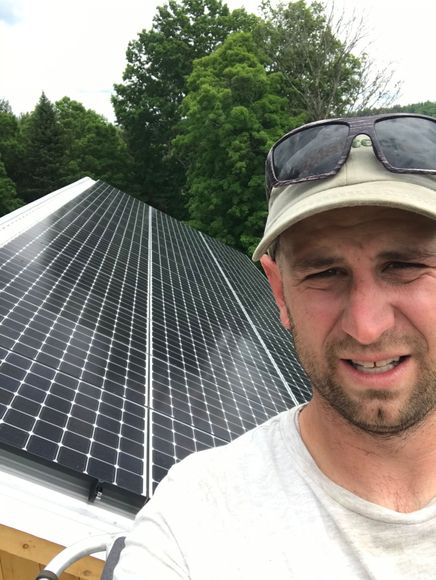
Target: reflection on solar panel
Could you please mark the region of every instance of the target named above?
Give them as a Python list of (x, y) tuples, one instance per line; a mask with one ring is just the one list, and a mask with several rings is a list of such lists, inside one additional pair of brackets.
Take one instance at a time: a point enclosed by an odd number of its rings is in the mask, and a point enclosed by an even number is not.
[(291, 349), (289, 335), (280, 327), (265, 278), (246, 256), (196, 231), (100, 181), (0, 248), (0, 442), (131, 493), (148, 497), (171, 465), (191, 452), (227, 442), (279, 412), (310, 397), (307, 383)]

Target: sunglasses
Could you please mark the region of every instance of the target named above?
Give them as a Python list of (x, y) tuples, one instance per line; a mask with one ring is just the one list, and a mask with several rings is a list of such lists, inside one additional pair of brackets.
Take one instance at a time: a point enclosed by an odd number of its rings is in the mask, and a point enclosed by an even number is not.
[[(391, 114), (366, 117), (343, 118), (312, 122), (285, 134), (271, 149), (266, 160), (266, 183), (267, 199), (269, 199), (272, 188), (302, 182), (327, 178), (336, 175), (347, 159), (352, 146), (372, 145), (377, 158), (390, 172), (398, 173), (436, 174), (436, 119), (427, 116), (410, 114)], [(364, 134), (370, 139), (353, 142), (356, 136)]]

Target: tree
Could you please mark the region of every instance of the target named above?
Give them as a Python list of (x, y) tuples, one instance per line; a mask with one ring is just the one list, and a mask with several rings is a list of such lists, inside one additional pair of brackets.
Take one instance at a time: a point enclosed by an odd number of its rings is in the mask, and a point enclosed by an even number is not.
[(329, 13), (321, 2), (312, 2), (309, 6), (302, 0), (272, 5), (270, 0), (264, 0), (262, 4), (265, 25), (258, 28), (258, 39), (263, 45), (269, 60), (269, 69), (281, 72), (285, 79), (286, 92), (293, 113), (306, 111), (308, 120), (314, 120), (347, 114), (359, 109), (380, 106), (388, 106), (398, 96), (398, 84), (393, 84), (393, 71), (388, 67), (379, 70), (363, 48), (367, 35), (363, 19), (357, 17), (354, 12), (350, 17), (336, 13), (333, 4)]
[(0, 217), (14, 210), (23, 205), (23, 201), (18, 198), (17, 196), (14, 182), (9, 178), (6, 172), (4, 164), (0, 155)]
[(43, 92), (33, 112), (29, 116), (22, 118), (22, 124), (25, 152), (23, 163), (25, 171), (24, 181), (18, 194), (27, 202), (32, 201), (66, 184), (65, 173), (66, 147), (63, 133), (55, 109)]
[(0, 157), (1, 157), (8, 175), (15, 183), (19, 182), (22, 176), (21, 169), (23, 154), (20, 137), (19, 128), (19, 123), (17, 118), (13, 113), (8, 101), (0, 98)]
[(191, 225), (228, 244), (250, 253), (258, 241), (263, 229), (267, 208), (264, 185), (264, 163), (266, 153), (273, 142), (285, 131), (301, 123), (302, 118), (289, 118), (287, 99), (280, 96), (283, 91), (281, 74), (275, 73), (268, 74), (251, 33), (234, 33), (215, 52), (195, 62), (193, 71), (188, 80), (188, 93), (182, 104), (182, 120), (179, 126), (180, 134), (174, 139), (174, 149), (187, 166), (187, 182), (185, 190)]
[(113, 103), (118, 122), (125, 130), (130, 150), (134, 158), (137, 191), (145, 201), (179, 218), (184, 218), (183, 201), (180, 192), (185, 179), (185, 171), (178, 161), (171, 156), (170, 143), (175, 135), (175, 129), (180, 119), (179, 106), (186, 92), (186, 80), (192, 70), (192, 64), (194, 60), (210, 53), (233, 31), (252, 29), (258, 18), (241, 9), (230, 12), (227, 6), (219, 0), (169, 0), (167, 4), (158, 8), (150, 31), (143, 30), (135, 41), (130, 42), (127, 51), (127, 65), (123, 77), (123, 83), (116, 85)]
[(430, 116), (436, 118), (436, 102), (430, 101), (424, 101), (426, 102), (415, 103), (403, 106), (397, 105), (390, 107), (384, 107), (359, 111), (359, 114), (364, 115), (378, 114), (387, 113), (409, 113), (425, 115)]
[(129, 190), (129, 170), (131, 166), (131, 161), (125, 141), (122, 137), (120, 129), (111, 124), (102, 116), (91, 110), (87, 109), (78, 102), (65, 97), (55, 103), (55, 111), (63, 133), (66, 152), (65, 174), (67, 182), (72, 182), (85, 176), (103, 180), (122, 189)]

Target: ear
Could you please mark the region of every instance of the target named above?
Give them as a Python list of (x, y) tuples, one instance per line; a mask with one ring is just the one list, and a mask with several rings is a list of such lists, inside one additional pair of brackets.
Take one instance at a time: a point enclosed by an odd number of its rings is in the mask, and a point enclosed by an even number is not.
[(281, 273), (277, 263), (271, 259), (271, 257), (266, 254), (260, 258), (260, 262), (268, 279), (277, 305), (279, 310), (280, 318), (282, 325), (289, 330), (291, 329), (291, 323), (288, 312), (283, 293), (283, 286)]

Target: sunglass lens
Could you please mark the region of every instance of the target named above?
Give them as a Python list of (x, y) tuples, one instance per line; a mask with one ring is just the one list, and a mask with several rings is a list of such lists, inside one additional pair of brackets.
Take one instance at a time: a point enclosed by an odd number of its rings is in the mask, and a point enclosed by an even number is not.
[(273, 161), (275, 174), (278, 180), (284, 181), (319, 176), (332, 172), (336, 169), (345, 149), (345, 144), (349, 129), (347, 125), (340, 123), (329, 123), (331, 124), (310, 127), (290, 135), (278, 144), (273, 150)]
[(391, 166), (398, 169), (431, 169), (436, 170), (436, 121), (413, 117), (395, 117), (377, 121), (375, 125), (375, 132), (383, 152)]

